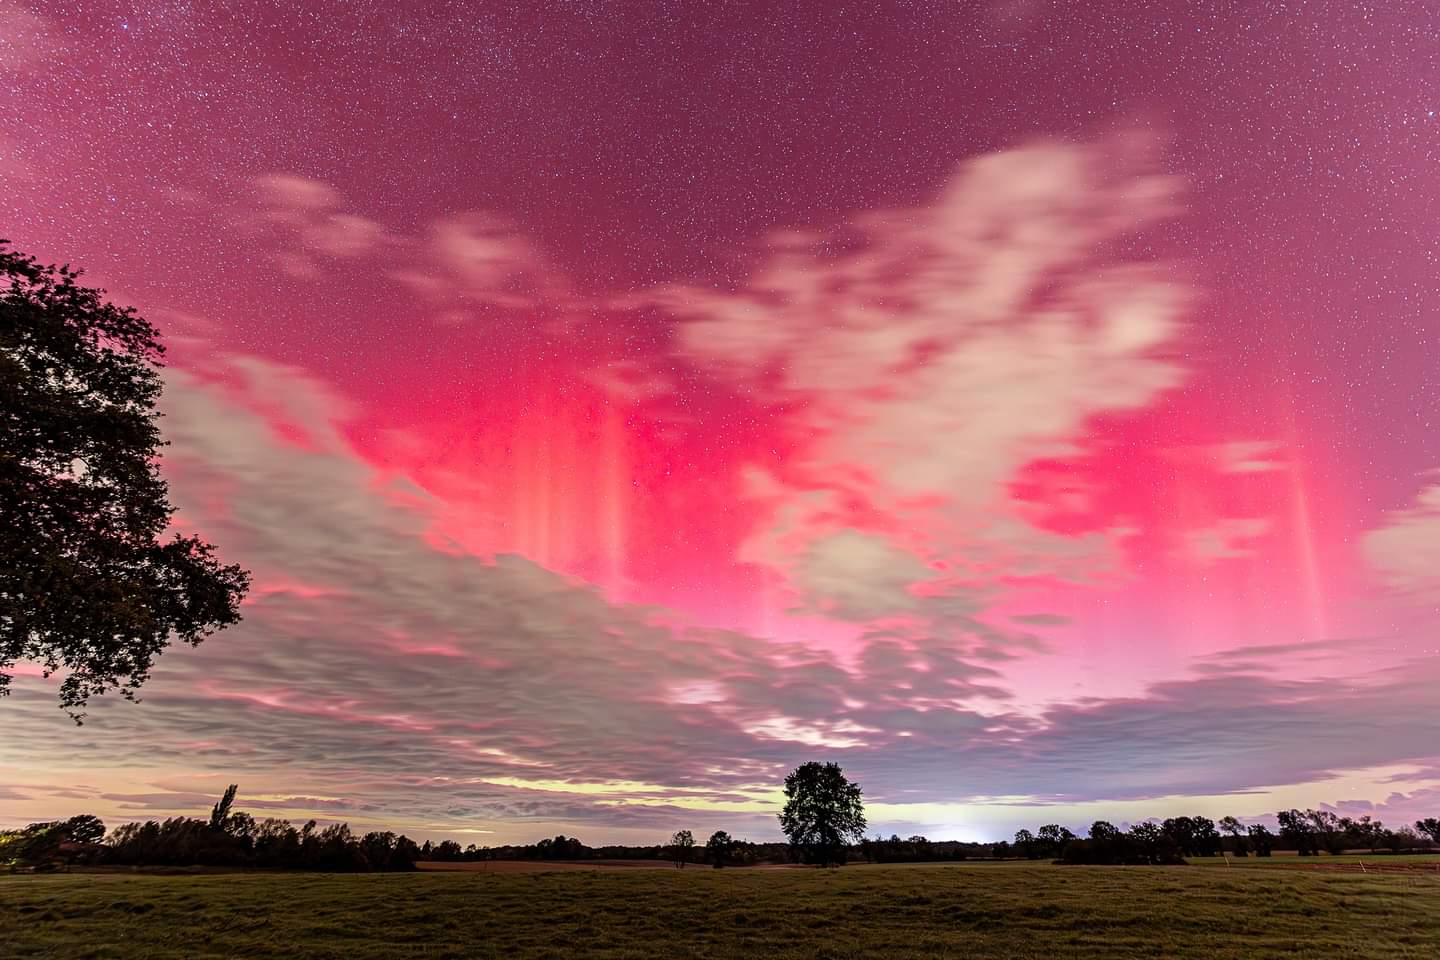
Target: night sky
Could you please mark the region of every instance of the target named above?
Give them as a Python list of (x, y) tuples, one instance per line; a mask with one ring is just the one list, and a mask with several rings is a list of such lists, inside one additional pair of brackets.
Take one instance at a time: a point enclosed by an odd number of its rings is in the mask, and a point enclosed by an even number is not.
[(170, 346), (163, 426), (178, 527), (204, 535), (256, 576), (242, 625), (162, 657), (140, 703), (98, 702), (78, 729), (54, 705), (53, 681), (24, 666), (0, 712), (0, 825), (91, 811), (110, 821), (197, 812), (232, 781), (246, 810), (495, 843), (553, 834), (655, 843), (679, 827), (769, 839), (782, 774), (804, 759), (836, 759), (865, 787), (873, 827), (949, 839), (997, 838), (1023, 825), (1194, 813), (1252, 816), (1319, 803), (1400, 822), (1440, 813), (1440, 42), (1440, 11), (1428, 3), (362, 3), (0, 2), (0, 236), (47, 261), (68, 262), (158, 325)]

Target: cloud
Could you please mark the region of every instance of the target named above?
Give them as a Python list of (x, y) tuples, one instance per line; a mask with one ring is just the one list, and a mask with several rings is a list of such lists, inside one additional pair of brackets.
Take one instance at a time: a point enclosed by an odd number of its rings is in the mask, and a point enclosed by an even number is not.
[(437, 305), (455, 308), (480, 304), (512, 308), (529, 307), (560, 293), (559, 275), (529, 238), (508, 220), (487, 211), (472, 211), (435, 218), (424, 235), (414, 236), (391, 230), (377, 221), (350, 211), (345, 196), (331, 184), (304, 176), (278, 172), (256, 177), (252, 184), (256, 204), (232, 212), (231, 221), (241, 230), (268, 238), (283, 271), (299, 279), (314, 279), (333, 263), (364, 259), (368, 270), (376, 258), (384, 259), (388, 276)]
[(240, 211), (234, 220), (241, 229), (266, 236), (276, 248), (277, 262), (286, 273), (298, 279), (310, 279), (320, 276), (327, 262), (360, 257), (375, 251), (390, 240), (383, 227), (376, 221), (343, 211), (344, 199), (336, 189), (322, 181), (292, 174), (274, 173), (256, 178), (253, 183), (259, 209)]
[(1218, 463), (1218, 469), (1224, 473), (1266, 473), (1281, 469), (1283, 464), (1279, 457), (1275, 444), (1261, 441), (1233, 441), (1216, 445), (1211, 450), (1214, 458)]
[[(917, 642), (903, 631), (873, 631), (849, 667), (801, 645), (726, 631), (674, 627), (661, 611), (623, 606), (520, 557), (479, 558), (436, 540), (424, 501), (393, 498), (390, 485), (352, 452), (339, 428), (350, 404), (300, 371), (252, 358), (230, 358), (204, 374), (168, 370), (166, 468), (185, 520), (255, 571), (258, 588), (241, 626), (162, 657), (140, 705), (100, 701), (78, 731), (55, 706), (49, 685), (23, 676), (8, 703), (0, 766), (27, 770), (27, 781), (99, 783), (72, 806), (121, 817), (206, 806), (225, 783), (240, 782), (254, 809), (445, 833), (448, 826), (496, 830), (498, 839), (530, 839), (547, 830), (639, 839), (670, 830), (679, 819), (773, 836), (776, 783), (790, 765), (820, 755), (842, 760), (876, 802), (876, 823), (958, 816), (971, 805), (1003, 798), (1016, 822), (1031, 822), (1039, 807), (1258, 790), (1331, 778), (1339, 771), (1399, 763), (1438, 765), (1440, 657), (1415, 658), (1370, 672), (1284, 680), (1267, 672), (1290, 654), (1257, 647), (1238, 662), (1150, 688), (1134, 698), (1053, 704), (1039, 713), (1007, 709), (994, 672), (960, 646)], [(842, 534), (816, 568), (860, 574), (886, 567), (885, 539)], [(832, 592), (822, 584), (814, 589), (842, 606), (906, 602), (882, 583), (881, 598)], [(9, 804), (10, 811), (66, 812), (27, 785), (34, 802)]]
[(1211, 526), (1181, 531), (1180, 556), (1196, 564), (1206, 565), (1229, 559), (1245, 558), (1253, 554), (1253, 541), (1269, 533), (1273, 525), (1268, 518), (1220, 518)]
[(895, 548), (883, 538), (845, 529), (821, 537), (809, 543), (797, 563), (795, 577), (800, 594), (816, 603), (817, 611), (839, 619), (866, 621), (912, 612), (920, 605), (920, 598), (908, 588), (934, 578), (934, 573), (912, 553)]
[(1365, 535), (1363, 545), (1365, 557), (1383, 584), (1403, 598), (1426, 605), (1440, 603), (1440, 483), (1433, 483), (1420, 492), (1414, 506), (1387, 514), (1380, 526)]
[[(1121, 241), (1175, 213), (1178, 182), (1154, 172), (1145, 153), (1114, 142), (1087, 146), (1043, 143), (962, 163), (932, 202), (913, 208), (870, 212), (829, 233), (790, 231), (770, 236), (751, 279), (738, 290), (672, 284), (640, 298), (676, 317), (674, 357), (774, 410), (797, 451), (781, 468), (753, 468), (752, 495), (766, 510), (739, 558), (778, 571), (805, 610), (821, 609), (856, 620), (912, 609), (942, 636), (968, 631), (977, 596), (1004, 579), (1031, 577), (1086, 582), (1116, 574), (1118, 543), (1132, 531), (1122, 525), (1078, 534), (1059, 534), (1038, 523), (1011, 489), (1022, 468), (1038, 460), (1076, 453), (1093, 417), (1141, 408), (1185, 379), (1177, 348), (1188, 291), (1172, 267), (1131, 256)], [(915, 591), (960, 600), (950, 611), (914, 601)]]
[[(1412, 826), (1416, 821), (1436, 816), (1440, 808), (1440, 785), (1431, 785), (1407, 792), (1393, 792), (1378, 802), (1365, 799), (1341, 799), (1321, 806), (1344, 816), (1357, 817), (1368, 816), (1391, 827)], [(1436, 774), (1431, 771), (1432, 780)]]
[(555, 274), (531, 241), (510, 221), (489, 213), (474, 212), (436, 221), (432, 226), (430, 244), (440, 265), (446, 269), (464, 298), (491, 302), (504, 306), (530, 305), (549, 293)]

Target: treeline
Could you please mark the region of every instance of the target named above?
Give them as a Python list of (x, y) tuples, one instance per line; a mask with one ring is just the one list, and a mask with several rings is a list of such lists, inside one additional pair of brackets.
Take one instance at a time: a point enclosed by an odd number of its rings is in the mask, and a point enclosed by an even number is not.
[(1106, 821), (1095, 821), (1084, 839), (1056, 823), (1042, 826), (1035, 833), (1020, 829), (1012, 842), (1001, 842), (992, 846), (991, 855), (996, 858), (1054, 859), (1069, 864), (1152, 864), (1183, 863), (1187, 857), (1211, 857), (1219, 855), (1270, 857), (1275, 850), (1295, 851), (1301, 856), (1312, 856), (1324, 852), (1337, 855), (1349, 850), (1398, 853), (1430, 850), (1440, 845), (1440, 818), (1417, 820), (1413, 827), (1390, 828), (1368, 816), (1352, 818), (1325, 811), (1291, 809), (1277, 813), (1278, 833), (1263, 824), (1245, 824), (1234, 817), (1224, 817), (1218, 823), (1204, 816), (1170, 818), (1159, 822), (1143, 821), (1124, 831)]
[(344, 822), (318, 829), (313, 819), (297, 829), (289, 821), (271, 818), (261, 820), (231, 809), (237, 788), (231, 785), (206, 819), (182, 817), (123, 824), (105, 837), (105, 826), (96, 816), (82, 815), (63, 821), (34, 823), (18, 831), (0, 832), (0, 867), (42, 869), (69, 864), (151, 866), (219, 866), (349, 872), (413, 870), (422, 848), (413, 841), (390, 832), (373, 832), (357, 837)]
[[(393, 832), (370, 832), (357, 837), (344, 822), (318, 828), (313, 819), (298, 828), (283, 819), (259, 819), (232, 809), (237, 787), (230, 786), (206, 819), (182, 817), (124, 824), (108, 834), (98, 817), (83, 815), (0, 833), (0, 867), (41, 869), (67, 864), (157, 866), (214, 866), (326, 871), (402, 871), (415, 869), (415, 863), (505, 860), (652, 860), (720, 867), (809, 862), (804, 850), (790, 843), (737, 840), (717, 830), (702, 847), (684, 829), (663, 844), (588, 846), (578, 839), (561, 835), (525, 845), (463, 846), (454, 840), (418, 843)], [(1227, 816), (1217, 822), (1202, 816), (1138, 822), (1124, 831), (1108, 821), (1095, 821), (1083, 838), (1057, 823), (1018, 831), (1012, 840), (990, 844), (930, 840), (922, 836), (864, 839), (841, 853), (877, 863), (989, 859), (1053, 860), (1070, 864), (1169, 864), (1218, 855), (1267, 857), (1277, 850), (1308, 856), (1352, 850), (1403, 853), (1440, 848), (1440, 818), (1427, 818), (1394, 830), (1368, 816), (1352, 818), (1325, 811), (1291, 809), (1276, 814), (1277, 829)]]
[(579, 861), (588, 860), (650, 860), (671, 862), (679, 866), (695, 863), (723, 866), (745, 866), (763, 863), (785, 863), (800, 862), (800, 854), (784, 842), (755, 842), (729, 839), (728, 834), (718, 831), (705, 846), (666, 844), (644, 845), (606, 845), (591, 847), (576, 838), (560, 835), (530, 844), (511, 844), (495, 846), (462, 845), (451, 840), (421, 845), (419, 860), (441, 862), (468, 862), (498, 860)]
[[(479, 846), (473, 844), (463, 847), (455, 841), (423, 844), (420, 861), (461, 862), (496, 860), (645, 860), (668, 861), (680, 866), (702, 864), (714, 866), (746, 866), (758, 864), (794, 864), (810, 862), (805, 850), (786, 842), (755, 842), (731, 839), (727, 833), (718, 830), (702, 845), (697, 845), (685, 830), (679, 832), (666, 844), (633, 846), (625, 845), (589, 846), (575, 838), (562, 835), (523, 845)], [(866, 839), (846, 851), (864, 861), (882, 863), (950, 861), (989, 856), (993, 845), (955, 841), (932, 841), (922, 836)]]
[(959, 861), (992, 856), (993, 845), (958, 841), (934, 841), (918, 835), (903, 839), (893, 834), (889, 839), (880, 838), (866, 839), (859, 844), (858, 854), (866, 861), (880, 863), (934, 862)]

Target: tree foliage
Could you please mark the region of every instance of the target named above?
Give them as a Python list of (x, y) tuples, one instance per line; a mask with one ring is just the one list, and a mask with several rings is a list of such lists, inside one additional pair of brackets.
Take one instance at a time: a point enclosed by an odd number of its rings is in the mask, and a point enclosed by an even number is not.
[(1219, 829), (1232, 838), (1231, 843), (1231, 852), (1240, 857), (1248, 856), (1250, 848), (1249, 837), (1247, 827), (1237, 818), (1233, 816), (1226, 816), (1221, 818), (1218, 824)]
[(1213, 820), (1202, 816), (1191, 817), (1182, 816), (1165, 819), (1161, 825), (1161, 830), (1177, 848), (1181, 856), (1214, 856), (1221, 850), (1221, 837)]
[(844, 863), (846, 844), (861, 842), (866, 825), (860, 787), (846, 778), (838, 764), (813, 762), (799, 766), (787, 776), (784, 787), (786, 803), (779, 817), (782, 829), (792, 844), (804, 852), (808, 861), (824, 865)]
[(695, 843), (692, 833), (687, 829), (678, 830), (672, 837), (670, 845), (673, 852), (674, 860), (679, 868), (683, 869), (690, 861)]
[(728, 832), (721, 830), (717, 830), (711, 835), (706, 844), (705, 849), (706, 857), (715, 868), (720, 868), (725, 866), (729, 859), (734, 842)]
[(47, 674), (65, 670), (59, 702), (78, 721), (89, 698), (115, 688), (131, 699), (173, 636), (194, 646), (215, 630), (236, 622), (249, 576), (237, 566), (220, 564), (211, 545), (192, 535), (162, 540), (174, 511), (156, 461), (162, 441), (155, 406), (163, 388), (159, 372), (163, 348), (154, 327), (131, 310), (104, 301), (102, 291), (78, 285), (79, 271), (42, 265), (0, 243), (0, 693), (6, 692), (11, 677), (5, 670), (22, 660), (40, 663)]
[(212, 808), (209, 824), (213, 830), (224, 830), (230, 820), (231, 810), (238, 788), (238, 784), (230, 784), (221, 797)]
[(1263, 824), (1251, 824), (1246, 829), (1246, 838), (1249, 845), (1254, 851), (1257, 857), (1270, 857), (1275, 844), (1275, 837), (1271, 830)]

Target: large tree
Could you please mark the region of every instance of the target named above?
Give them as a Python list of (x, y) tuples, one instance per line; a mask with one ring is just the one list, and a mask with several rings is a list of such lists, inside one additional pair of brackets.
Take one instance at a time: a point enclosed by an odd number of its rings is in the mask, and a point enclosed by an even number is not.
[(175, 637), (193, 646), (218, 628), (237, 622), (249, 575), (237, 566), (220, 564), (211, 545), (194, 536), (165, 536), (174, 510), (156, 460), (162, 441), (155, 407), (163, 386), (159, 372), (163, 350), (156, 329), (132, 310), (107, 303), (101, 291), (79, 285), (79, 271), (42, 265), (0, 241), (0, 693), (8, 692), (9, 668), (21, 660), (39, 664), (46, 674), (64, 671), (58, 701), (78, 722), (90, 697), (116, 688), (129, 699), (148, 677), (154, 659)]
[(862, 841), (866, 825), (860, 787), (846, 778), (837, 763), (807, 762), (787, 775), (784, 787), (786, 803), (779, 817), (782, 828), (792, 844), (803, 851), (808, 861), (824, 865), (843, 863), (846, 843)]

